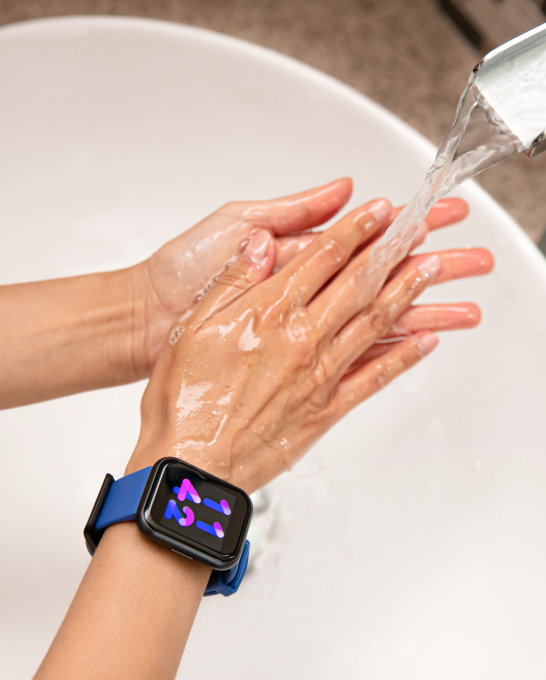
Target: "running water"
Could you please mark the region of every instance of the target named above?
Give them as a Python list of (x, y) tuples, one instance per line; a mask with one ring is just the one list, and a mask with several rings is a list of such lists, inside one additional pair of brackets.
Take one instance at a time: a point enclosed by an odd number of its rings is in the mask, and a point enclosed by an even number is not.
[(523, 150), (523, 145), (491, 107), (478, 88), (473, 74), (459, 101), (455, 120), (449, 132), (440, 145), (434, 162), (427, 173), (421, 189), (406, 206), (375, 246), (370, 256), (369, 274), (377, 278), (375, 289), (379, 289), (383, 282), (384, 264), (388, 261), (400, 262), (408, 253), (418, 227), (425, 218), (434, 203), (467, 179)]

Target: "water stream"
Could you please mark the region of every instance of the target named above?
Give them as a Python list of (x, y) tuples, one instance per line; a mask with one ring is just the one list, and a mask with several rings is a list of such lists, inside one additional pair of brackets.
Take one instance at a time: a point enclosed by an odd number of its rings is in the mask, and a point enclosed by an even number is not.
[(427, 173), (421, 188), (395, 220), (374, 248), (370, 256), (369, 275), (377, 279), (375, 288), (379, 288), (383, 283), (384, 264), (389, 260), (399, 262), (407, 255), (419, 224), (423, 221), (434, 203), (467, 179), (523, 150), (522, 142), (511, 131), (488, 103), (479, 90), (472, 75), (467, 87), (460, 98), (454, 123), (439, 147), (434, 161)]

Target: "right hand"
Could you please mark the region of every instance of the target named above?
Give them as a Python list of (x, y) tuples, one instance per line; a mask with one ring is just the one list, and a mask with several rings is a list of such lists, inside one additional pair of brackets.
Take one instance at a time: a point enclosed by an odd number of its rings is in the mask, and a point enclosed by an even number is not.
[[(213, 279), (239, 254), (252, 235), (265, 228), (274, 238), (277, 254), (275, 268), (280, 269), (317, 238), (317, 234), (309, 231), (333, 217), (349, 199), (352, 191), (351, 178), (342, 178), (321, 186), (288, 196), (262, 201), (239, 201), (227, 203), (192, 227), (165, 244), (148, 259), (126, 270), (130, 277), (134, 310), (134, 338), (130, 360), (138, 378), (148, 377), (172, 324), (198, 301)], [(419, 229), (416, 241), (425, 237), (427, 230), (457, 222), (467, 214), (466, 203), (457, 199), (448, 199), (437, 203)], [(395, 209), (384, 223), (387, 227), (400, 209)]]
[[(458, 259), (448, 252), (410, 257), (400, 266), (373, 301), (369, 299), (367, 260), (375, 239), (390, 220), (391, 205), (382, 198), (351, 212), (320, 236), (272, 278), (276, 254), (275, 242), (265, 229), (255, 234), (238, 260), (220, 276), (205, 297), (178, 320), (160, 354), (142, 402), (142, 426), (139, 442), (128, 466), (128, 473), (149, 465), (165, 455), (176, 456), (252, 492), (291, 466), (315, 440), (349, 411), (427, 355), (439, 341), (432, 331), (419, 331), (381, 355), (362, 360), (431, 282), (487, 272), (493, 267), (491, 255), (479, 249), (456, 251)], [(386, 279), (393, 264), (386, 263), (383, 274)]]

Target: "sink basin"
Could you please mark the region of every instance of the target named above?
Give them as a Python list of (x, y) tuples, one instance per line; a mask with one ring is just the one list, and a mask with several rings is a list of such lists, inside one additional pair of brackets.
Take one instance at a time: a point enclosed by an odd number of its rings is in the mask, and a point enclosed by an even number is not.
[[(438, 287), (426, 294), (430, 300), (476, 300), (484, 312), (478, 329), (445, 335), (432, 357), (352, 413), (324, 437), (303, 462), (272, 485), (274, 532), (237, 597), (204, 600), (182, 664), (180, 677), (202, 680), (219, 677), (245, 679), (444, 680), (543, 678), (546, 665), (546, 399), (546, 261), (512, 219), (473, 182), (458, 191), (472, 206), (467, 221), (430, 237), (429, 247), (488, 246), (498, 262), (493, 276)], [(433, 146), (389, 112), (337, 81), (274, 52), (212, 32), (162, 22), (114, 18), (67, 18), (17, 24), (0, 29), (0, 89), (4, 103), (0, 111), (0, 280), (2, 284), (123, 267), (145, 258), (160, 245), (228, 200), (276, 197), (351, 174), (356, 183), (351, 205), (385, 194), (398, 204), (412, 197), (435, 153)], [(14, 680), (31, 677), (53, 637), (89, 561), (81, 532), (106, 471), (120, 477), (139, 433), (138, 407), (144, 384), (137, 384), (0, 412), (0, 437), (3, 467), (0, 484), (0, 534), (3, 546), (0, 567), (0, 676)]]

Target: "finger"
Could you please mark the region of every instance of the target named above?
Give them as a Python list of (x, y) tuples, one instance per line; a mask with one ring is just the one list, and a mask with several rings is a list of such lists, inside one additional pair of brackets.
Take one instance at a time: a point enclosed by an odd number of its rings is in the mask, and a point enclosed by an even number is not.
[(396, 343), (394, 347), (383, 355), (373, 359), (363, 366), (345, 375), (341, 380), (325, 415), (333, 421), (338, 420), (354, 407), (374, 394), (384, 387), (395, 378), (413, 366), (430, 353), (438, 344), (438, 338), (433, 332), (424, 331), (402, 342)]
[[(279, 269), (286, 265), (286, 264), (320, 236), (318, 231), (313, 233), (277, 237), (277, 261), (275, 265), (275, 269)], [(416, 247), (424, 241), (428, 232), (428, 227), (424, 221), (419, 227), (417, 231), (414, 243), (412, 247)], [(376, 234), (370, 233), (368, 239), (373, 238)], [(383, 229), (378, 229), (377, 235), (384, 231)], [(353, 255), (358, 252), (358, 248), (354, 250)], [(360, 208), (352, 212), (360, 212)], [(366, 245), (367, 241), (360, 245)]]
[[(252, 287), (269, 277), (272, 273), (276, 258), (276, 249), (275, 240), (267, 230), (262, 230), (253, 234), (244, 250), (213, 282), (209, 289), (203, 293), (203, 297), (192, 311), (188, 325), (194, 329), (239, 298)], [(183, 316), (177, 327), (185, 320)]]
[(310, 233), (296, 236), (276, 237), (277, 249), (277, 259), (275, 265), (275, 269), (280, 269), (301, 252), (311, 243), (317, 239), (320, 235), (319, 233)]
[(325, 363), (331, 372), (343, 374), (352, 363), (365, 351), (386, 334), (398, 318), (435, 278), (440, 273), (440, 260), (438, 256), (433, 255), (418, 265), (404, 271), (395, 279), (388, 283), (374, 302), (349, 321), (339, 332), (323, 355)]
[[(367, 258), (371, 245), (363, 253), (353, 260), (335, 280), (311, 302), (308, 308), (313, 318), (327, 320), (327, 325), (323, 331), (324, 335), (332, 337), (339, 329), (359, 312), (364, 306), (359, 298), (359, 291), (365, 290), (367, 271)], [(422, 254), (408, 257), (392, 272), (389, 281), (395, 280), (403, 271), (415, 271), (415, 264), (419, 265), (426, 262), (430, 256), (437, 255), (440, 260), (439, 274), (429, 283), (431, 285), (465, 277), (485, 275), (491, 271), (494, 265), (494, 259), (490, 252), (484, 249), (461, 249)]]
[(418, 227), (414, 236), (413, 241), (410, 248), (410, 252), (424, 243), (429, 232), (429, 228), (426, 222), (422, 222)]
[[(437, 284), (452, 280), (474, 276), (481, 276), (491, 272), (494, 266), (494, 259), (492, 254), (488, 250), (481, 248), (474, 248), (470, 249), (459, 249), (440, 251), (434, 251), (441, 259), (442, 266), (440, 274), (434, 283)], [(412, 262), (418, 262), (428, 257), (431, 253), (409, 256), (392, 272), (391, 277), (395, 276), (406, 267), (411, 265)]]
[(463, 200), (459, 198), (450, 198), (448, 199), (442, 199), (436, 202), (429, 212), (425, 219), (431, 231), (447, 226), (452, 225), (466, 218), (469, 211), (468, 204)]
[(383, 355), (394, 347), (394, 344), (411, 335), (424, 330), (441, 331), (469, 329), (477, 326), (481, 320), (481, 312), (478, 306), (472, 303), (455, 303), (457, 304), (412, 306), (402, 314), (380, 341), (376, 342), (357, 358), (347, 370), (349, 372), (373, 359)]
[(293, 303), (306, 304), (326, 282), (346, 264), (353, 252), (360, 244), (365, 243), (383, 226), (384, 220), (388, 219), (391, 211), (391, 203), (386, 199), (377, 199), (350, 212), (327, 230), (323, 232), (301, 253), (292, 259), (278, 274), (278, 284), (287, 293), (286, 298)]
[[(375, 282), (369, 277), (368, 258), (377, 240), (366, 246), (325, 289), (321, 291), (309, 305), (308, 310), (313, 319), (328, 321), (323, 333), (332, 337), (338, 330), (376, 297), (379, 287), (374, 288)], [(388, 268), (392, 266), (388, 260), (384, 266), (385, 272), (389, 274), (389, 280), (393, 280), (396, 275), (408, 267), (412, 267), (411, 258), (407, 258), (390, 273)], [(419, 256), (418, 264), (424, 263), (432, 252)], [(386, 277), (384, 272), (380, 272), (380, 284)]]
[[(424, 220), (417, 228), (410, 250), (410, 251), (416, 248), (424, 242), (430, 230), (426, 222)], [(373, 236), (374, 241), (378, 240), (387, 230), (393, 220), (389, 219), (384, 224)], [(363, 243), (359, 248), (354, 251), (353, 256), (354, 257), (361, 253), (366, 248), (367, 243)], [(393, 209), (394, 211), (399, 209)], [(392, 218), (392, 211), (391, 216)]]
[(242, 210), (243, 219), (251, 220), (256, 226), (268, 229), (275, 235), (280, 235), (310, 229), (320, 225), (332, 218), (348, 201), (352, 192), (352, 180), (346, 177), (330, 183), (299, 193), (267, 201), (232, 204), (238, 210)]
[[(424, 242), (430, 230), (426, 222), (424, 220), (418, 227), (414, 236), (410, 249), (411, 250), (415, 249)], [(389, 219), (383, 226), (374, 236), (374, 242), (380, 239), (387, 230), (393, 220)], [(353, 254), (356, 255), (363, 251), (364, 247), (362, 247)], [(397, 208), (392, 211), (396, 211), (400, 212), (403, 208)]]
[[(419, 226), (413, 240), (410, 251), (420, 246), (425, 240), (429, 232), (443, 227), (448, 226), (460, 221), (466, 217), (468, 213), (468, 205), (462, 199), (454, 198), (442, 199), (433, 206), (425, 219)], [(393, 209), (391, 216), (391, 223), (395, 219), (405, 206), (398, 206)]]
[[(469, 209), (467, 204), (464, 200), (457, 198), (451, 198), (447, 199), (442, 199), (438, 201), (433, 205), (425, 219), (429, 231), (431, 231), (454, 224), (462, 220), (468, 215)], [(392, 209), (391, 222), (395, 219), (405, 206), (398, 206)]]
[(394, 338), (387, 340), (382, 340), (375, 343), (356, 359), (346, 370), (346, 374), (348, 374), (367, 364), (371, 360), (376, 359), (384, 355), (395, 347), (402, 341), (407, 339), (407, 335), (403, 338)]
[(481, 310), (476, 304), (469, 303), (441, 304), (415, 305), (404, 311), (384, 337), (389, 338), (399, 336), (403, 336), (423, 330), (445, 331), (450, 330), (468, 329), (476, 327), (481, 322)]

